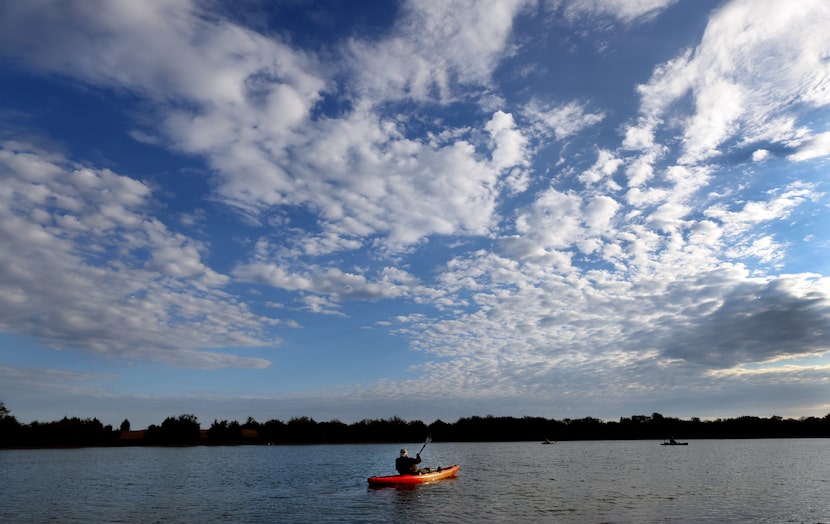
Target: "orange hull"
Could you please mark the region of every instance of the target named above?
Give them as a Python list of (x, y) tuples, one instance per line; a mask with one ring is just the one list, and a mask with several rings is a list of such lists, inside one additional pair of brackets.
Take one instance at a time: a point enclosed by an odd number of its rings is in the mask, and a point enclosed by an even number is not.
[(454, 477), (459, 469), (459, 465), (444, 467), (440, 467), (427, 473), (414, 474), (408, 475), (397, 475), (377, 477), (378, 476), (368, 477), (368, 483), (372, 486), (397, 485), (414, 485), (428, 483), (447, 478)]

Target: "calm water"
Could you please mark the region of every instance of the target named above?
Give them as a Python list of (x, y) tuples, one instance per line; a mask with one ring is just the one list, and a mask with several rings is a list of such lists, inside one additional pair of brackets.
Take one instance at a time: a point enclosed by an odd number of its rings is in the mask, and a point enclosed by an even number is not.
[(0, 451), (0, 522), (408, 522), (830, 522), (830, 439), (796, 440), (730, 440), (692, 441), (688, 447), (667, 447), (653, 441), (563, 442), (548, 446), (532, 443), (429, 444), (423, 455), (425, 466), (461, 464), (458, 478), (408, 489), (369, 489), (366, 477), (391, 473), (399, 445), (375, 445), (152, 448)]

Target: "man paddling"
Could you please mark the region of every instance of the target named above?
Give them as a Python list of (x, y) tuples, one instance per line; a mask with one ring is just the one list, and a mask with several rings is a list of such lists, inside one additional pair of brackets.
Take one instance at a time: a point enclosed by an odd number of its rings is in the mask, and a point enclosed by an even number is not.
[(417, 474), (418, 470), (417, 466), (421, 461), (420, 453), (416, 454), (416, 458), (409, 457), (406, 449), (401, 449), (400, 455), (395, 462), (395, 469), (401, 474)]

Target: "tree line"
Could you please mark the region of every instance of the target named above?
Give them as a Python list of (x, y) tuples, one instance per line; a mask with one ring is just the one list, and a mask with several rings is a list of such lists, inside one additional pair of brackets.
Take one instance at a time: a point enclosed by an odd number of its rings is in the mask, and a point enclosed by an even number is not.
[(243, 423), (236, 421), (216, 420), (204, 431), (196, 416), (188, 414), (168, 417), (159, 425), (151, 425), (144, 430), (132, 431), (128, 419), (124, 420), (118, 429), (103, 424), (96, 418), (64, 418), (54, 422), (20, 424), (4, 404), (0, 401), (0, 447), (13, 448), (162, 445), (320, 444), (361, 443), (397, 443), (420, 442), (429, 434), (435, 442), (531, 441), (600, 440), (742, 438), (785, 438), (830, 437), (830, 415), (795, 419), (776, 416), (765, 418), (748, 416), (710, 420), (672, 418), (656, 413), (621, 418), (617, 421), (605, 421), (590, 417), (560, 420), (537, 417), (476, 416), (461, 418), (451, 423), (438, 420), (429, 424), (417, 420), (407, 421), (396, 416), (388, 419), (367, 419), (349, 424), (336, 420), (320, 422), (308, 417), (295, 417), (287, 421), (271, 420), (261, 423), (250, 417)]

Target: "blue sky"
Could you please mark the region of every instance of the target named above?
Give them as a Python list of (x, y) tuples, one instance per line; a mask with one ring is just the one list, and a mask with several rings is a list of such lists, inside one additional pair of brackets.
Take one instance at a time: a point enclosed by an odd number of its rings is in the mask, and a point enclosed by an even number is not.
[(822, 416), (830, 411), (830, 233), (828, 229), (830, 132), (830, 4), (823, 0), (674, 1), (670, 0), (502, 0), (466, 2), (120, 1), (3, 2), (0, 9), (0, 400), (23, 422), (78, 416), (141, 427), (190, 412), (203, 421), (307, 417), (348, 422), (396, 416), (428, 422), (477, 415), (615, 418), (653, 412), (679, 417)]

